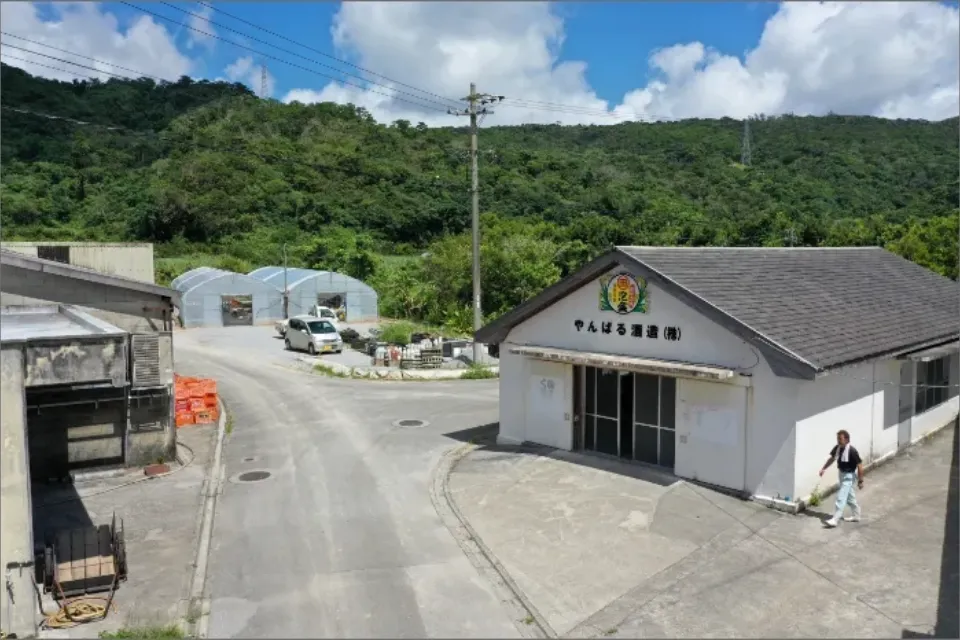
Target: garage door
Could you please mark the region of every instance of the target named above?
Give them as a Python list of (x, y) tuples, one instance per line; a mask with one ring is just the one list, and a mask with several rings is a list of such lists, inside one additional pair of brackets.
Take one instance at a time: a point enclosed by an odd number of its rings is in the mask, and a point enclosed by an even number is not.
[(678, 383), (678, 398), (679, 418), (677, 422), (677, 445), (675, 471), (677, 475), (735, 490), (743, 490), (746, 458), (745, 451), (746, 396), (747, 388), (738, 386), (687, 379), (680, 379)]

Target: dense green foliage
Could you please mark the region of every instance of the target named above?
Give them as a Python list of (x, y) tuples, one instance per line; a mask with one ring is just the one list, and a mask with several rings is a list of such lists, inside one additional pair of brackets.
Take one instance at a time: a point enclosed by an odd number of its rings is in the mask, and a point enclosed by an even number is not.
[[(161, 280), (203, 263), (239, 270), (279, 263), (283, 244), (291, 265), (333, 268), (369, 281), (380, 291), (384, 314), (461, 327), (471, 324), (467, 132), (457, 128), (431, 128), (402, 121), (380, 126), (363, 109), (327, 103), (307, 106), (258, 100), (240, 85), (189, 81), (161, 85), (149, 80), (63, 83), (40, 79), (3, 65), (3, 105), (94, 123), (85, 125), (2, 110), (2, 220), (4, 239), (143, 240), (157, 242)], [(751, 122), (752, 165), (739, 164), (742, 123), (731, 119), (591, 126), (485, 127), (481, 135), (481, 205), (484, 212), (482, 260), (485, 311), (497, 315), (572, 270), (611, 244), (755, 245), (882, 245), (940, 273), (957, 277), (958, 199), (958, 118), (934, 123), (845, 116), (802, 117), (783, 116)]]

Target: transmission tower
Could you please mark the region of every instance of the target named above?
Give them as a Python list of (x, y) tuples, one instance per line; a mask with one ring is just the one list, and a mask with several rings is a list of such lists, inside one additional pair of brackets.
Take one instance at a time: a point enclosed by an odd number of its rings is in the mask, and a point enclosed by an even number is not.
[(267, 95), (267, 68), (265, 63), (261, 63), (261, 74), (260, 99), (266, 99)]
[(741, 164), (749, 166), (751, 162), (751, 151), (750, 128), (750, 118), (746, 118), (744, 121), (744, 127), (742, 139), (741, 160)]

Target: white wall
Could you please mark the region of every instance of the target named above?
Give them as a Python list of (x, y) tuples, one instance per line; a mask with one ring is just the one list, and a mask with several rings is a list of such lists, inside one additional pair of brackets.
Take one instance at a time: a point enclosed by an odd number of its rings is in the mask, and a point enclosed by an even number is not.
[(573, 417), (573, 366), (561, 363), (540, 361), (507, 352), (500, 355), (500, 430), (498, 440), (501, 444), (519, 444), (525, 441), (534, 442), (566, 450), (572, 449)]
[[(900, 367), (904, 361), (889, 359), (846, 368), (830, 373), (810, 382), (798, 382), (799, 390), (796, 408), (796, 458), (795, 491), (798, 498), (806, 497), (817, 485), (826, 486), (835, 482), (835, 466), (824, 479), (819, 479), (818, 472), (836, 441), (836, 432), (845, 428), (849, 433), (865, 464), (893, 454), (898, 450), (899, 410), (901, 394), (914, 394), (915, 388), (901, 386)], [(910, 440), (914, 441), (933, 430), (942, 427), (958, 415), (958, 398), (954, 397), (935, 408), (910, 418)], [(954, 367), (951, 384), (955, 384), (960, 376)]]
[[(613, 311), (599, 311), (600, 284), (594, 280), (513, 329), (508, 336), (502, 352), (509, 345), (532, 345), (705, 364), (717, 365), (732, 368), (748, 367), (756, 363), (756, 354), (741, 339), (650, 283), (647, 289), (649, 312), (621, 316)], [(653, 325), (658, 325), (660, 336), (656, 339), (630, 337), (630, 324)], [(667, 341), (661, 336), (665, 326), (675, 326), (681, 328), (680, 341)], [(588, 332), (586, 326), (578, 332), (573, 322), (578, 319), (587, 324), (592, 320), (598, 329), (596, 333)], [(613, 333), (604, 335), (599, 329), (602, 322), (613, 322)], [(621, 336), (616, 333), (617, 323), (625, 323), (626, 335)]]

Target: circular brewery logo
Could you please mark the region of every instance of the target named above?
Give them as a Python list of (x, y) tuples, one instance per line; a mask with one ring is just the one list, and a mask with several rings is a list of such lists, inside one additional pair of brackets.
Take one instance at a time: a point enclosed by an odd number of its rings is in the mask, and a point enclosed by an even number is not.
[(612, 277), (606, 284), (606, 299), (610, 309), (619, 314), (624, 315), (639, 311), (638, 307), (642, 306), (644, 285), (630, 274), (622, 273)]

